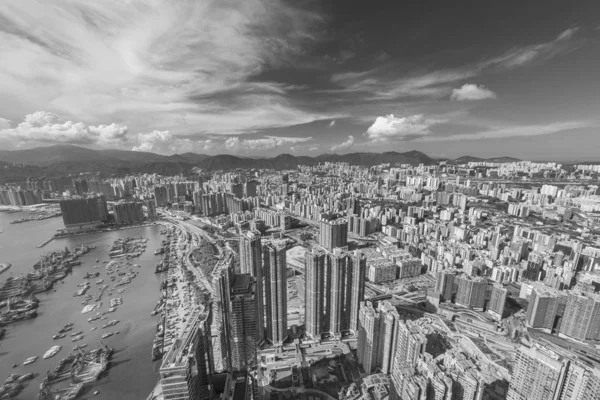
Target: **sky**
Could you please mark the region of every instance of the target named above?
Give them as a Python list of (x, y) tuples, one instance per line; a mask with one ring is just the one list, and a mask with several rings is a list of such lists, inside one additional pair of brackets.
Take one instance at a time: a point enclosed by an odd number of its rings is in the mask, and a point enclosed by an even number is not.
[(283, 153), (314, 156), (325, 153), (375, 152), (420, 150), (432, 157), (456, 158), (465, 155), (484, 157), (511, 156), (523, 159), (567, 161), (600, 160), (600, 1), (462, 1), (248, 0), (0, 0), (0, 149), (18, 149), (69, 143), (92, 148), (113, 148), (169, 154), (189, 152), (251, 156), (271, 156)]

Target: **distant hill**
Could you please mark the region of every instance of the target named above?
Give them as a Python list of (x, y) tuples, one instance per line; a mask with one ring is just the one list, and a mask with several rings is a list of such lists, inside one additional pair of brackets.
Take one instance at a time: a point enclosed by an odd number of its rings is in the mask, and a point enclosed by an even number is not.
[(295, 168), (301, 164), (313, 165), (324, 161), (345, 162), (357, 165), (369, 166), (384, 163), (416, 165), (420, 163), (429, 164), (435, 162), (429, 157), (419, 151), (374, 153), (326, 154), (316, 157), (298, 156), (283, 154), (271, 158), (265, 157), (255, 158), (230, 155), (225, 154), (213, 156), (203, 154), (187, 153), (165, 156), (153, 153), (121, 150), (95, 150), (69, 145), (57, 145), (46, 147), (40, 147), (24, 150), (0, 151), (0, 161), (8, 163), (16, 162), (28, 165), (47, 167), (51, 166), (63, 172), (80, 170), (87, 171), (104, 167), (137, 169), (143, 165), (176, 163), (177, 164), (188, 164), (209, 170), (220, 170), (240, 168), (263, 168), (284, 169)]
[[(103, 176), (145, 173), (156, 173), (164, 175), (171, 175), (189, 172), (195, 167), (210, 171), (240, 169), (295, 169), (299, 165), (314, 165), (324, 162), (344, 162), (354, 165), (371, 166), (389, 162), (392, 166), (404, 164), (415, 165), (423, 164), (428, 165), (438, 164), (438, 160), (418, 151), (373, 153), (363, 152), (344, 154), (324, 154), (314, 157), (281, 154), (274, 157), (251, 157), (223, 154), (212, 156), (204, 154), (186, 153), (166, 156), (153, 153), (111, 149), (105, 150), (96, 150), (70, 145), (56, 145), (52, 146), (10, 151), (0, 149), (0, 166), (5, 166), (0, 176), (0, 183), (14, 181), (27, 178), (35, 178), (45, 175), (56, 175), (75, 174), (84, 172), (97, 173)], [(464, 156), (457, 159), (446, 161), (451, 164), (463, 164), (473, 161), (505, 162), (520, 161), (514, 158), (500, 157), (485, 159), (469, 156)], [(22, 164), (27, 168), (8, 167), (14, 162)]]

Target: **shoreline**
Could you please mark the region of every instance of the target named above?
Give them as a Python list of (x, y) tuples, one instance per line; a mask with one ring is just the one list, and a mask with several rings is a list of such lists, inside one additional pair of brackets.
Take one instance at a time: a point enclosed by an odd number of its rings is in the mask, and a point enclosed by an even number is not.
[(36, 246), (37, 248), (41, 248), (56, 239), (61, 239), (71, 237), (81, 236), (94, 234), (111, 232), (115, 231), (131, 229), (150, 227), (156, 225), (163, 225), (165, 224), (157, 220), (152, 222), (136, 225), (132, 225), (121, 227), (83, 232), (60, 234), (56, 233), (51, 237), (45, 241)]

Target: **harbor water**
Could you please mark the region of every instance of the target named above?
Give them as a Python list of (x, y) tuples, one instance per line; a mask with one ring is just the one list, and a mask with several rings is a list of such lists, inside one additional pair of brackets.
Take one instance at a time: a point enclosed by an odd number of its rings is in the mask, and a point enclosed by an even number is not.
[[(90, 398), (93, 391), (100, 391), (93, 399), (145, 399), (157, 382), (159, 362), (151, 362), (151, 352), (158, 316), (151, 317), (150, 314), (159, 298), (159, 287), (161, 276), (154, 274), (154, 268), (159, 259), (152, 251), (161, 246), (161, 225), (70, 237), (52, 241), (43, 248), (35, 247), (46, 240), (62, 227), (61, 217), (10, 225), (10, 221), (28, 216), (28, 213), (0, 213), (0, 262), (8, 262), (13, 266), (0, 276), (0, 285), (10, 276), (17, 277), (29, 271), (42, 254), (67, 247), (71, 249), (83, 243), (97, 247), (80, 258), (81, 263), (62, 281), (56, 283), (53, 290), (35, 295), (40, 299), (37, 318), (8, 325), (5, 338), (0, 341), (0, 380), (4, 381), (12, 373), (20, 374), (32, 372), (38, 375), (27, 384), (17, 399), (37, 399), (39, 386), (47, 370), (50, 370), (78, 344), (87, 344), (86, 350), (96, 348), (103, 333), (121, 331), (102, 341), (115, 349), (108, 373), (97, 381), (81, 398)], [(108, 251), (114, 241), (125, 236), (148, 238), (146, 251), (139, 257), (132, 259), (131, 263), (141, 265), (133, 268), (138, 274), (125, 288), (123, 293), (104, 294), (102, 311), (107, 310), (110, 297), (122, 297), (123, 303), (115, 312), (107, 314), (108, 320), (99, 320), (90, 325), (87, 320), (96, 313), (81, 314), (83, 298), (72, 296), (78, 289), (77, 284), (84, 282), (83, 276), (88, 272), (100, 272), (100, 276), (90, 280), (91, 287), (88, 293), (95, 296), (99, 291), (99, 285), (94, 282), (101, 277), (106, 285), (115, 286), (107, 275), (103, 261), (108, 260)], [(57, 340), (51, 338), (68, 322), (75, 324), (72, 332), (83, 331), (84, 339), (74, 343), (68, 337)], [(62, 345), (62, 350), (52, 358), (44, 360), (42, 356), (52, 345)], [(101, 325), (113, 319), (120, 321), (116, 326), (102, 330)], [(24, 360), (33, 356), (39, 357), (35, 363), (23, 367)], [(96, 330), (90, 332), (91, 326), (99, 326)]]

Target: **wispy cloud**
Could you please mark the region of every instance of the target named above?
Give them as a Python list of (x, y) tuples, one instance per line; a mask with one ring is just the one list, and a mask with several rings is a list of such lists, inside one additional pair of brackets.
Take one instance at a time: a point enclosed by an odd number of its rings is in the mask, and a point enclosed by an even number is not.
[(466, 134), (459, 134), (447, 136), (434, 136), (422, 137), (414, 140), (420, 142), (431, 142), (448, 141), (467, 140), (490, 139), (524, 136), (536, 136), (552, 134), (564, 131), (592, 126), (593, 124), (588, 121), (570, 121), (568, 122), (558, 122), (543, 124), (515, 126), (505, 126), (493, 127), (477, 132)]
[(405, 73), (398, 79), (397, 66), (378, 66), (371, 70), (339, 73), (333, 75), (331, 81), (340, 87), (341, 92), (358, 92), (365, 93), (373, 99), (395, 99), (405, 97), (417, 97), (440, 98), (450, 95), (452, 91), (451, 84), (473, 78), (485, 73), (502, 71), (524, 66), (535, 61), (542, 61), (570, 51), (577, 47), (578, 43), (573, 40), (578, 28), (571, 28), (561, 33), (553, 40), (547, 42), (513, 48), (497, 56), (472, 64), (468, 64), (458, 68), (434, 70), (418, 70)]
[(349, 150), (354, 146), (355, 140), (353, 136), (349, 135), (347, 140), (331, 147), (331, 151), (335, 153), (340, 152), (344, 152)]
[[(301, 51), (304, 44), (315, 40), (311, 27), (322, 22), (317, 14), (292, 8), (287, 1), (275, 0), (266, 3), (259, 0), (234, 1), (106, 0), (98, 2), (79, 2), (63, 1), (50, 4), (31, 0), (20, 0), (0, 10), (0, 110), (12, 110), (3, 116), (13, 119), (37, 109), (44, 109), (92, 123), (109, 119), (117, 122), (123, 120), (135, 131), (149, 131), (155, 128), (178, 132), (243, 133), (259, 128), (278, 127), (314, 121), (325, 117), (299, 109), (286, 95), (290, 88), (278, 82), (249, 82), (250, 78), (270, 66), (282, 65)], [(227, 91), (229, 96), (222, 98), (218, 95)]]
[(479, 86), (475, 84), (464, 84), (463, 86), (457, 89), (452, 89), (451, 99), (460, 101), (473, 100), (477, 100), (492, 99), (496, 98), (496, 94), (490, 90), (482, 86)]

